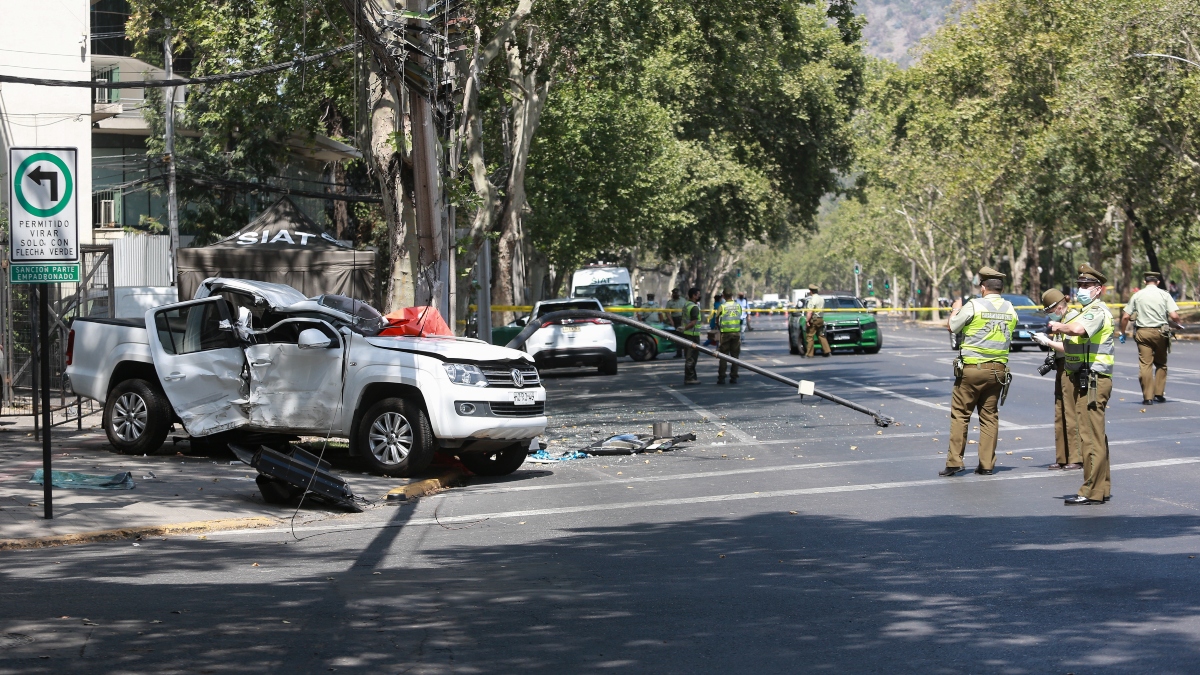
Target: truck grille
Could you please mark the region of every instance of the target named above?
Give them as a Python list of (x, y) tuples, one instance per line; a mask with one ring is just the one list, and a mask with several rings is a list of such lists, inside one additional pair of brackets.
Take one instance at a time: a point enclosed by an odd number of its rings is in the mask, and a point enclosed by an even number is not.
[(540, 378), (535, 366), (524, 362), (510, 362), (506, 364), (490, 363), (486, 365), (480, 366), (491, 387), (510, 388), (516, 387), (511, 371), (516, 368), (520, 373), (523, 387), (540, 385)]
[(536, 402), (532, 405), (517, 405), (513, 403), (499, 402), (491, 402), (490, 407), (493, 415), (499, 417), (534, 417), (544, 415), (545, 411), (545, 406), (544, 402)]

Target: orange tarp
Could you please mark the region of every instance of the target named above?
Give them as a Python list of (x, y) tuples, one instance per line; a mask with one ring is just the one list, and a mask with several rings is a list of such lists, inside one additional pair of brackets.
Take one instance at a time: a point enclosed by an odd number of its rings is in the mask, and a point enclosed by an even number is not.
[(404, 308), (386, 315), (389, 325), (378, 334), (382, 336), (411, 336), (424, 337), (434, 335), (454, 336), (453, 332), (436, 309), (430, 306), (417, 306)]

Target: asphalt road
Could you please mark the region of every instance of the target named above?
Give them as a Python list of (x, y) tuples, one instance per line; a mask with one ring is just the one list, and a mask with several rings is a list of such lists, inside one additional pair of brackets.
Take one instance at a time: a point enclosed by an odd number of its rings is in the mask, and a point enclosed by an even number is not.
[(404, 506), (382, 506), (363, 515), (275, 531), (252, 531), (0, 554), (0, 673), (329, 673), (651, 672), (656, 673), (1195, 673), (1200, 667), (1200, 434), (1200, 343), (1177, 344), (1165, 404), (1141, 407), (1133, 342), (1118, 347), (1115, 394), (1109, 415), (1114, 499), (1104, 506), (1065, 507), (1061, 497), (1077, 491), (1081, 472), (1053, 472), (1052, 381), (1035, 375), (1042, 352), (1014, 354), (1015, 381), (1002, 417), (997, 475), (938, 478), (945, 459), (951, 365), (944, 331), (888, 325), (882, 353), (806, 360), (787, 354), (785, 331), (750, 332), (743, 356), (896, 417), (901, 425), (881, 430), (865, 415), (793, 392), (763, 377), (744, 373), (738, 386), (715, 386), (715, 362), (701, 361), (702, 386), (682, 388), (682, 361), (623, 362), (616, 378), (579, 371), (550, 372), (552, 450), (575, 448), (615, 431), (646, 431), (653, 420), (699, 436), (688, 448), (661, 454), (532, 465), (505, 479), (482, 481)]

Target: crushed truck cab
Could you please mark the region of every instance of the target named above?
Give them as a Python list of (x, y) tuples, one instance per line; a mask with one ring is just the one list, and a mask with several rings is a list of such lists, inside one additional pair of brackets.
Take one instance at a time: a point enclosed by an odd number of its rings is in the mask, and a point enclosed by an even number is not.
[(194, 300), (151, 309), (142, 321), (78, 318), (72, 324), (68, 375), (75, 393), (104, 402), (104, 427), (112, 445), (127, 453), (151, 453), (161, 445), (172, 422), (178, 420), (192, 437), (230, 438), (249, 433), (288, 436), (331, 436), (349, 439), (351, 453), (359, 456), (379, 474), (405, 476), (424, 469), (438, 449), (454, 453), (477, 474), (500, 475), (512, 472), (524, 461), (531, 440), (545, 431), (545, 392), (533, 361), (523, 352), (454, 336), (379, 336), (387, 321), (372, 307), (342, 296), (325, 295), (309, 299), (286, 285), (216, 278), (203, 281)]

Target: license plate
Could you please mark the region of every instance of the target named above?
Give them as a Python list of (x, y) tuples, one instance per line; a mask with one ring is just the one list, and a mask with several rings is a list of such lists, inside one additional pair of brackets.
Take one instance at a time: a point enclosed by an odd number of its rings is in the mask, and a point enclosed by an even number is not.
[(833, 340), (837, 341), (850, 340), (852, 336), (848, 335), (835, 335)]
[(1018, 331), (1018, 337), (1021, 338), (1025, 338), (1027, 339), (1032, 337), (1032, 334), (1028, 331)]
[(535, 400), (535, 392), (527, 392), (520, 391), (512, 393), (512, 402), (516, 405), (534, 405), (536, 401)]
[(563, 333), (575, 333), (580, 332), (581, 328), (580, 326), (571, 326), (565, 325), (561, 327)]

